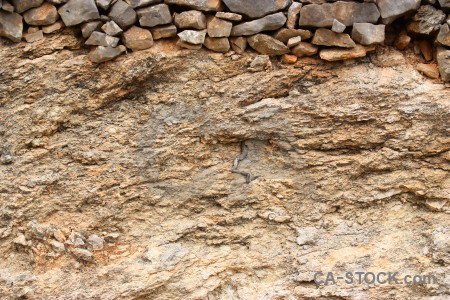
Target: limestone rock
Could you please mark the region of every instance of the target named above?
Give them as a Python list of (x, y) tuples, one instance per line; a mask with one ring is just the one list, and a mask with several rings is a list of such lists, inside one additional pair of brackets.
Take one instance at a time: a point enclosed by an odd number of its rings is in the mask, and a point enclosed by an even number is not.
[(96, 5), (95, 4), (94, 0), (71, 0), (59, 8), (58, 12), (64, 22), (65, 26), (74, 26), (86, 22), (100, 18), (100, 16)]
[(62, 243), (54, 240), (50, 240), (50, 242), (49, 243), (53, 250), (60, 253), (65, 252), (65, 247), (63, 243)]
[(103, 22), (99, 21), (90, 21), (92, 22), (88, 22), (81, 25), (81, 31), (84, 38), (86, 38), (90, 37), (93, 32), (96, 31), (100, 31), (103, 24)]
[(108, 21), (110, 22), (105, 23), (101, 28), (105, 33), (111, 36), (115, 36), (120, 34), (124, 31), (113, 21)]
[(108, 47), (116, 47), (120, 39), (119, 38), (110, 36), (102, 32), (94, 31), (85, 43), (87, 45), (101, 46)]
[(316, 30), (313, 38), (312, 43), (316, 45), (330, 46), (334, 46), (348, 48), (352, 48), (356, 46), (355, 42), (351, 39), (349, 35), (344, 33), (336, 33), (330, 30), (324, 28), (320, 28)]
[(450, 50), (447, 49), (443, 47), (438, 47), (436, 56), (438, 65), (442, 80), (448, 82), (450, 82)]
[(116, 58), (126, 51), (126, 47), (122, 45), (118, 45), (120, 46), (114, 48), (112, 47), (107, 47), (99, 46), (94, 50), (90, 52), (88, 56), (91, 61), (95, 63), (100, 63), (115, 59)]
[(232, 37), (234, 38), (230, 38), (230, 42), (232, 50), (239, 54), (243, 54), (246, 49), (247, 45), (247, 38), (243, 37)]
[(377, 0), (377, 4), (382, 18), (387, 20), (386, 24), (390, 23), (397, 18), (418, 9), (421, 3), (421, 0)]
[(203, 44), (205, 47), (211, 50), (216, 52), (220, 52), (224, 53), (229, 51), (230, 47), (230, 44), (228, 38), (224, 37), (215, 38), (207, 36)]
[(166, 26), (160, 26), (151, 28), (151, 32), (154, 40), (156, 40), (164, 38), (169, 38), (177, 36), (177, 27), (174, 25), (168, 25)]
[(204, 13), (200, 11), (192, 10), (188, 11), (185, 11), (179, 14), (175, 14), (174, 22), (177, 27), (177, 28), (184, 29), (206, 29), (207, 25), (206, 21), (206, 17)]
[(334, 18), (333, 23), (331, 30), (334, 32), (339, 33), (343, 33), (345, 31), (346, 27), (344, 24), (335, 19)]
[(142, 50), (147, 49), (153, 46), (153, 44), (154, 44), (152, 35), (150, 31), (136, 26), (133, 26), (124, 33), (122, 38), (124, 43), (126, 47), (132, 50)]
[(97, 6), (104, 10), (109, 10), (110, 6), (111, 6), (112, 0), (96, 0), (96, 2)]
[(202, 44), (192, 44), (184, 41), (180, 39), (179, 39), (176, 44), (178, 46), (182, 48), (184, 48), (192, 50), (198, 50), (202, 48)]
[(29, 43), (35, 42), (43, 39), (44, 38), (42, 29), (37, 31), (31, 32), (29, 32), (23, 35), (24, 39)]
[(2, 1), (2, 5), (1, 9), (7, 12), (14, 12), (15, 8), (13, 5), (8, 2), (4, 0)]
[(42, 27), (42, 29), (43, 33), (48, 34), (56, 32), (64, 28), (65, 26), (63, 22), (62, 21), (58, 21), (51, 25), (45, 26)]
[(430, 5), (425, 5), (420, 7), (415, 15), (413, 16), (412, 21), (408, 23), (407, 28), (408, 33), (411, 35), (420, 37), (423, 36), (427, 37), (427, 36), (431, 35), (439, 30), (440, 26), (446, 19), (446, 15), (442, 11), (437, 9)]
[(218, 12), (216, 11), (221, 11), (223, 7), (222, 2), (221, 0), (164, 0), (165, 4), (170, 4), (184, 6), (203, 11), (213, 11)]
[(299, 16), (302, 5), (302, 4), (297, 2), (293, 2), (289, 8), (288, 10), (287, 21), (287, 25), (286, 23), (287, 28), (291, 29), (295, 29), (296, 25), (298, 24)]
[(253, 35), (260, 32), (265, 31), (277, 30), (285, 24), (287, 19), (281, 11), (280, 13), (271, 14), (259, 19), (239, 24), (233, 27), (231, 33), (232, 36), (242, 36)]
[(273, 37), (279, 40), (284, 43), (287, 43), (289, 39), (295, 37), (300, 36), (303, 41), (306, 40), (310, 39), (313, 35), (311, 31), (307, 30), (299, 29), (294, 29), (282, 28), (276, 32)]
[(318, 53), (318, 47), (312, 44), (305, 42), (300, 42), (298, 45), (291, 49), (291, 53), (297, 56), (297, 57), (310, 56), (314, 55)]
[(242, 15), (234, 13), (228, 12), (218, 12), (214, 15), (218, 18), (231, 21), (241, 21), (242, 19)]
[(134, 9), (129, 5), (123, 1), (122, 0), (118, 0), (112, 7), (110, 12), (109, 12), (108, 16), (123, 29), (125, 29), (133, 25), (137, 20), (137, 15)]
[(356, 45), (355, 47), (348, 49), (340, 49), (336, 48), (324, 49), (320, 51), (320, 58), (324, 60), (331, 61), (337, 61), (350, 59), (354, 58), (358, 58), (366, 56), (367, 52), (366, 48), (364, 46), (360, 45)]
[(266, 15), (276, 12), (285, 8), (291, 4), (293, 0), (247, 0), (243, 1), (239, 0), (223, 0), (225, 4), (232, 12), (237, 13), (243, 14), (251, 18), (260, 18)]
[(439, 78), (439, 72), (438, 68), (434, 65), (430, 64), (418, 64), (416, 67), (417, 70), (425, 75), (430, 78), (435, 79)]
[(282, 55), (281, 61), (284, 63), (289, 64), (293, 64), (297, 62), (298, 58), (297, 56), (288, 54), (283, 54), (285, 55)]
[(23, 27), (22, 16), (16, 13), (12, 13), (6, 12), (0, 10), (0, 36), (5, 37), (15, 42), (20, 42), (22, 37)]
[(128, 0), (128, 2), (133, 8), (137, 8), (146, 6), (162, 2), (162, 0)]
[(306, 5), (301, 8), (299, 22), (300, 26), (323, 27), (332, 27), (334, 18), (346, 26), (351, 26), (355, 23), (376, 23), (380, 16), (377, 6), (373, 3), (368, 3), (346, 2), (339, 1), (334, 3), (318, 4)]
[(12, 0), (12, 4), (13, 4), (15, 8), (15, 12), (20, 13), (18, 14), (22, 13), (31, 8), (39, 7), (45, 1), (43, 0)]
[(228, 21), (226, 21), (216, 17), (213, 17), (207, 24), (207, 32), (210, 37), (229, 37), (231, 33), (232, 27), (232, 23)]
[(351, 36), (353, 40), (363, 45), (367, 45), (380, 44), (384, 42), (385, 38), (385, 25), (375, 25), (368, 23), (354, 23)]
[(278, 40), (268, 35), (264, 34), (258, 34), (252, 36), (248, 38), (248, 42), (251, 47), (259, 53), (271, 56), (280, 55), (286, 54), (290, 52), (288, 47), (284, 44)]
[(290, 38), (287, 43), (287, 45), (289, 48), (293, 47), (297, 45), (302, 41), (300, 36), (298, 36), (296, 37)]
[(168, 24), (172, 22), (172, 17), (168, 5), (164, 4), (160, 4), (144, 8), (139, 11), (139, 22), (141, 26), (148, 27), (153, 27), (159, 25), (164, 25)]
[(59, 17), (57, 10), (55, 6), (51, 4), (46, 2), (41, 7), (33, 8), (25, 12), (23, 16), (26, 23), (33, 26), (41, 26), (50, 25), (56, 22)]
[(105, 242), (104, 240), (97, 235), (95, 234), (93, 234), (88, 237), (87, 242), (92, 250), (97, 251), (102, 250), (104, 246)]
[(447, 24), (445, 24), (440, 26), (440, 30), (438, 35), (436, 39), (436, 43), (442, 45), (449, 47), (450, 47), (450, 26)]
[(205, 30), (198, 31), (192, 30), (185, 30), (177, 34), (182, 41), (188, 43), (196, 45), (201, 44), (203, 44), (206, 36), (207, 31)]
[(72, 254), (82, 261), (91, 262), (95, 259), (94, 258), (93, 254), (89, 251), (85, 249), (80, 248), (76, 248), (72, 250)]

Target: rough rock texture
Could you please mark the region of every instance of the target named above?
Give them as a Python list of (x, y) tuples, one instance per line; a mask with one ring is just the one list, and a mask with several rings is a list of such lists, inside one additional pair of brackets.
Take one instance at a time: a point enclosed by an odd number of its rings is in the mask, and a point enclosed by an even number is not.
[(66, 26), (73, 26), (89, 21), (97, 19), (100, 17), (98, 10), (95, 4), (94, 0), (69, 0), (69, 2), (62, 6), (58, 11), (63, 21)]
[(0, 36), (5, 37), (15, 42), (20, 42), (22, 37), (23, 29), (23, 17), (19, 14), (15, 13), (11, 13), (5, 12), (0, 10)]
[[(4, 299), (352, 299), (446, 299), (449, 295), (450, 238), (449, 175), (449, 90), (442, 84), (421, 76), (403, 53), (384, 48), (357, 62), (327, 63), (315, 58), (303, 58), (288, 66), (266, 58), (264, 68), (250, 70), (254, 57), (251, 52), (234, 58), (201, 50), (178, 50), (171, 41), (157, 41), (151, 49), (131, 53), (99, 66), (87, 60), (87, 51), (69, 29), (32, 44), (0, 43), (0, 236), (0, 293)], [(316, 271), (333, 271), (337, 276), (356, 271), (390, 271), (405, 274), (433, 274), (439, 282), (428, 285), (316, 285), (313, 280)], [(240, 142), (247, 144), (249, 152), (238, 168), (259, 177), (247, 185), (244, 177), (231, 171), (234, 158), (241, 154)]]
[(232, 12), (237, 13), (243, 14), (251, 18), (260, 18), (268, 14), (273, 13), (286, 8), (292, 3), (292, 0), (244, 0), (246, 1), (238, 0), (223, 0), (225, 4)]
[(259, 19), (247, 22), (242, 23), (233, 27), (231, 33), (232, 36), (248, 35), (252, 35), (264, 31), (268, 31), (277, 30), (285, 24), (287, 19), (285, 15), (281, 12), (272, 14)]

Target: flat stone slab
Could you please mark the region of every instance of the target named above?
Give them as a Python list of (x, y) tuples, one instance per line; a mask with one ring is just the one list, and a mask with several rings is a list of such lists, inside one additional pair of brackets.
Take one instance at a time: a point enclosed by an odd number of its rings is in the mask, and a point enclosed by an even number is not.
[(257, 34), (248, 38), (248, 42), (251, 47), (259, 53), (271, 56), (280, 55), (286, 54), (290, 52), (289, 48), (285, 44), (274, 38), (268, 35), (264, 34)]
[(225, 4), (230, 10), (232, 12), (236, 13), (243, 14), (251, 18), (260, 18), (264, 16), (284, 9), (289, 6), (292, 2), (292, 0), (238, 0), (222, 0)]
[(363, 45), (367, 45), (380, 44), (384, 42), (385, 38), (385, 25), (375, 25), (368, 23), (354, 23), (351, 36), (354, 41), (359, 43)]
[(334, 46), (348, 48), (352, 48), (356, 46), (355, 42), (351, 39), (349, 35), (345, 33), (337, 33), (330, 30), (323, 28), (321, 28), (316, 30), (313, 38), (312, 43), (316, 45), (329, 46)]
[(443, 81), (450, 82), (450, 50), (443, 47), (438, 47), (437, 49), (436, 56), (441, 77)]
[(366, 48), (364, 46), (360, 45), (356, 45), (354, 48), (346, 49), (330, 48), (332, 49), (324, 49), (320, 51), (320, 58), (324, 60), (331, 61), (336, 61), (345, 60), (349, 59), (362, 57), (366, 56), (367, 52)]
[(285, 24), (287, 19), (285, 15), (281, 12), (272, 14), (256, 20), (242, 23), (233, 27), (231, 32), (231, 36), (242, 36), (253, 35), (259, 33), (263, 31), (267, 31), (276, 30), (280, 28)]

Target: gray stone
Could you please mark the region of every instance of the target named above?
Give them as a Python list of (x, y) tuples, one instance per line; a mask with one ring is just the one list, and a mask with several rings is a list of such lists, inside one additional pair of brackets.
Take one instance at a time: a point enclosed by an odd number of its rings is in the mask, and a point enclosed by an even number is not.
[(231, 21), (241, 21), (242, 19), (242, 15), (234, 13), (228, 12), (218, 12), (214, 15), (218, 18)]
[(110, 21), (106, 23), (100, 28), (105, 32), (105, 33), (111, 36), (115, 36), (122, 33), (123, 31), (114, 21)]
[(94, 50), (89, 53), (88, 57), (92, 62), (96, 63), (100, 63), (115, 59), (115, 58), (119, 56), (126, 51), (126, 47), (122, 45), (119, 45), (119, 46), (115, 48), (111, 47), (107, 47), (99, 46)]
[(172, 17), (168, 5), (164, 4), (159, 4), (154, 6), (144, 8), (140, 10), (139, 15), (139, 22), (141, 26), (148, 27), (153, 27), (159, 25), (163, 25), (168, 24), (172, 22)]
[(230, 10), (231, 12), (243, 14), (251, 18), (260, 18), (264, 16), (284, 9), (292, 3), (292, 0), (244, 0), (246, 1), (238, 0), (222, 0), (225, 4)]
[(92, 22), (88, 22), (81, 25), (81, 31), (84, 38), (88, 38), (94, 31), (99, 31), (101, 28), (103, 24), (103, 22), (99, 21), (90, 21)]
[(442, 9), (446, 11), (450, 11), (450, 0), (439, 0), (439, 3)]
[(27, 33), (23, 35), (24, 39), (29, 43), (35, 42), (44, 38), (42, 29), (31, 33)]
[(342, 2), (341, 1), (333, 3), (305, 5), (301, 8), (299, 24), (300, 26), (321, 27), (332, 27), (334, 18), (346, 26), (351, 26), (355, 23), (377, 23), (380, 16), (377, 6), (373, 3)]
[(86, 45), (101, 46), (108, 47), (106, 46), (112, 47), (116, 47), (120, 39), (119, 38), (110, 36), (102, 32), (94, 31), (89, 38), (85, 43)]
[(155, 27), (151, 28), (151, 32), (154, 40), (158, 40), (158, 39), (175, 37), (177, 34), (177, 27), (174, 25), (169, 25), (165, 26)]
[(315, 55), (318, 51), (318, 47), (309, 43), (304, 42), (300, 42), (298, 45), (291, 49), (291, 53), (297, 56), (297, 57), (310, 56)]
[(289, 48), (283, 43), (276, 39), (268, 35), (264, 34), (258, 34), (252, 36), (248, 38), (248, 42), (251, 47), (255, 50), (261, 54), (269, 55), (270, 56), (281, 55), (286, 54), (290, 52)]
[(95, 234), (88, 236), (87, 242), (94, 251), (102, 250), (104, 246), (104, 240), (97, 235)]
[(126, 47), (132, 50), (142, 50), (147, 49), (153, 46), (154, 43), (152, 35), (150, 31), (136, 26), (133, 26), (124, 33), (122, 38), (124, 43)]
[(207, 32), (210, 37), (218, 37), (216, 38), (223, 37), (229, 37), (231, 33), (232, 28), (232, 24), (231, 22), (220, 19), (221, 18), (213, 17), (207, 24)]
[(346, 27), (344, 24), (335, 19), (334, 18), (333, 23), (331, 30), (334, 32), (339, 33), (343, 33), (345, 31)]
[(93, 254), (89, 251), (85, 249), (80, 248), (76, 248), (72, 250), (73, 255), (79, 259), (83, 261), (85, 261), (90, 262), (94, 260), (94, 258)]
[(450, 82), (450, 50), (447, 49), (443, 47), (438, 47), (437, 49), (436, 56), (438, 65), (442, 80), (446, 82)]
[(352, 31), (352, 39), (357, 42), (363, 45), (367, 45), (380, 44), (384, 42), (385, 38), (385, 25), (375, 25), (368, 23), (354, 23)]
[(216, 52), (220, 52), (224, 53), (229, 51), (230, 47), (230, 44), (228, 38), (224, 37), (215, 38), (211, 37), (206, 37), (204, 42), (203, 45), (207, 48), (211, 50)]
[(59, 17), (57, 10), (55, 6), (49, 3), (44, 3), (42, 6), (35, 8), (30, 9), (23, 14), (24, 19), (27, 24), (34, 26), (41, 26), (50, 25), (56, 22)]
[(397, 18), (406, 14), (413, 11), (417, 10), (420, 6), (421, 0), (377, 0), (377, 4), (379, 8), (382, 19), (386, 19), (385, 24), (389, 24), (390, 23)]
[(442, 11), (437, 9), (429, 5), (425, 5), (420, 7), (416, 14), (413, 16), (412, 21), (408, 23), (407, 28), (408, 33), (413, 36), (420, 37), (426, 37), (433, 34), (439, 30), (441, 24), (445, 22), (446, 16)]
[(112, 2), (112, 0), (96, 0), (96, 2), (97, 6), (104, 10), (108, 10), (109, 9)]
[(231, 33), (232, 36), (253, 35), (263, 31), (276, 30), (280, 28), (285, 24), (287, 19), (285, 15), (281, 12), (272, 14), (259, 19), (243, 23), (233, 27)]
[(112, 7), (110, 12), (109, 12), (108, 16), (114, 21), (123, 29), (125, 29), (133, 25), (137, 20), (137, 15), (134, 9), (129, 5), (123, 1), (122, 0), (118, 0)]
[(344, 33), (336, 33), (330, 30), (324, 28), (320, 28), (316, 30), (313, 38), (312, 43), (316, 45), (329, 46), (334, 46), (347, 48), (351, 48), (356, 46), (355, 42), (351, 39), (349, 35)]
[(32, 242), (31, 241), (27, 241), (25, 236), (23, 234), (19, 234), (13, 241), (14, 244), (26, 247), (30, 247), (32, 244)]
[(436, 43), (442, 45), (449, 47), (450, 47), (450, 26), (447, 24), (443, 24), (445, 25), (441, 25), (439, 33), (436, 39)]
[(5, 11), (10, 12), (14, 12), (15, 9), (13, 5), (8, 2), (4, 0), (2, 2), (2, 9)]
[(6, 12), (0, 10), (0, 36), (7, 38), (15, 42), (20, 42), (22, 37), (23, 27), (22, 16), (16, 13), (12, 13)]
[(17, 13), (22, 13), (31, 8), (39, 7), (44, 1), (45, 0), (12, 0), (12, 4), (13, 4)]
[(199, 31), (191, 30), (185, 30), (179, 33), (178, 34), (179, 38), (184, 42), (196, 45), (201, 44), (203, 44), (206, 36), (206, 30)]
[(299, 29), (294, 29), (282, 28), (276, 32), (273, 37), (279, 40), (284, 43), (287, 43), (289, 39), (295, 37), (300, 36), (303, 41), (306, 40), (310, 39), (313, 35), (311, 31), (307, 30)]
[(297, 2), (293, 2), (289, 8), (288, 10), (287, 21), (287, 28), (291, 29), (295, 29), (296, 25), (298, 24), (299, 16), (302, 5), (302, 4)]
[(175, 5), (186, 6), (195, 9), (203, 11), (221, 11), (223, 7), (222, 2), (221, 0), (165, 0), (164, 2), (167, 4), (171, 4)]
[(94, 0), (71, 0), (61, 7), (58, 11), (63, 21), (66, 26), (74, 26), (86, 22), (97, 19), (100, 17), (97, 7), (95, 4)]
[(65, 247), (63, 243), (53, 240), (50, 240), (49, 243), (54, 251), (61, 253), (65, 251)]
[(174, 18), (174, 22), (177, 27), (181, 29), (186, 29), (190, 28), (195, 29), (204, 29), (207, 27), (206, 18), (205, 14), (200, 11), (192, 10), (188, 10), (190, 11), (185, 11), (179, 14), (176, 14)]
[(142, 7), (153, 4), (160, 3), (163, 1), (161, 0), (127, 0), (127, 1), (133, 8), (137, 8)]

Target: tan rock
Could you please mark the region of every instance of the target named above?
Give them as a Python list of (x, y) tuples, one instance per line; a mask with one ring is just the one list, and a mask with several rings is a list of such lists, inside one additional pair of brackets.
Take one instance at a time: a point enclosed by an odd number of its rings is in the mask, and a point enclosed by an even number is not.
[(24, 39), (29, 43), (31, 43), (37, 41), (38, 41), (44, 38), (42, 29), (38, 31), (31, 33), (27, 33), (23, 35)]
[(346, 49), (332, 48), (328, 49), (324, 49), (320, 51), (320, 58), (329, 61), (337, 61), (350, 59), (354, 58), (358, 58), (366, 56), (367, 52), (366, 48), (361, 45), (357, 45), (353, 48)]
[(216, 38), (223, 37), (229, 37), (231, 33), (232, 27), (233, 26), (231, 22), (220, 19), (220, 18), (215, 17), (208, 21), (207, 24), (207, 32), (210, 37), (218, 37)]
[(287, 45), (289, 48), (293, 47), (297, 45), (302, 41), (300, 36), (298, 36), (296, 37), (290, 38), (287, 43)]
[(207, 48), (211, 50), (216, 52), (220, 52), (224, 53), (229, 51), (230, 47), (229, 39), (225, 37), (219, 38), (206, 37), (204, 42), (203, 45)]
[(411, 37), (407, 35), (406, 31), (401, 31), (398, 36), (395, 42), (395, 45), (397, 49), (402, 50), (406, 49), (409, 45), (411, 41)]
[(23, 16), (26, 23), (33, 26), (41, 26), (50, 25), (56, 22), (59, 17), (57, 10), (55, 6), (47, 2), (45, 2), (41, 7), (33, 8), (25, 12)]
[(310, 56), (314, 55), (318, 53), (318, 47), (312, 44), (305, 42), (300, 42), (299, 44), (291, 49), (291, 53), (297, 56), (297, 57)]
[(228, 12), (218, 12), (214, 15), (218, 18), (226, 20), (233, 21), (237, 22), (242, 20), (242, 15), (234, 13)]
[(433, 59), (433, 54), (434, 50), (432, 45), (430, 41), (426, 40), (422, 40), (418, 42), (418, 44), (419, 48), (426, 61), (429, 61)]
[(154, 44), (152, 35), (150, 31), (136, 26), (133, 26), (124, 33), (122, 38), (124, 45), (128, 48), (132, 50), (142, 50), (147, 49), (153, 46), (153, 44)]
[(262, 34), (258, 34), (248, 38), (248, 42), (251, 47), (258, 52), (262, 54), (269, 55), (269, 56), (280, 55), (289, 53), (289, 48), (284, 44), (278, 40), (268, 35)]
[(198, 50), (202, 48), (202, 44), (192, 44), (184, 41), (180, 39), (176, 42), (176, 45), (182, 48), (184, 48), (192, 50)]
[(230, 42), (232, 50), (239, 54), (243, 54), (247, 47), (247, 38), (243, 37), (232, 37), (231, 39), (230, 37)]
[(312, 43), (316, 45), (329, 46), (334, 46), (348, 48), (352, 48), (356, 46), (355, 42), (351, 39), (349, 35), (344, 33), (337, 33), (324, 28), (320, 28), (316, 30), (313, 38)]
[(293, 64), (297, 62), (298, 58), (297, 56), (288, 54), (283, 54), (285, 55), (282, 55), (281, 61), (284, 63), (289, 64)]
[(436, 65), (432, 64), (418, 64), (416, 67), (417, 70), (425, 75), (430, 78), (436, 79), (439, 78), (439, 71)]
[(310, 39), (313, 35), (311, 31), (307, 30), (299, 29), (293, 29), (283, 28), (279, 30), (272, 36), (275, 38), (280, 41), (284, 43), (287, 43), (289, 39), (295, 37), (300, 36), (303, 41)]

